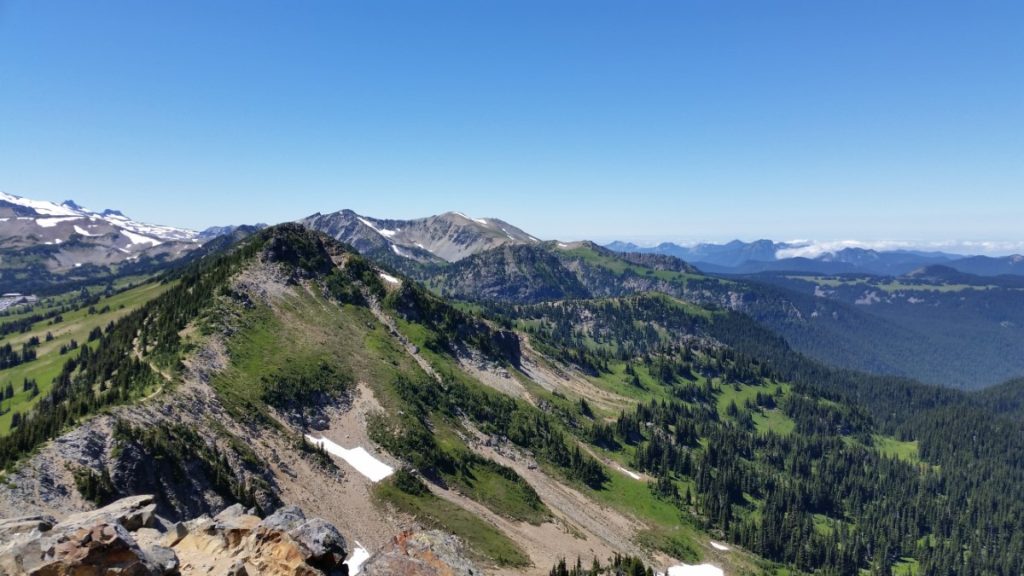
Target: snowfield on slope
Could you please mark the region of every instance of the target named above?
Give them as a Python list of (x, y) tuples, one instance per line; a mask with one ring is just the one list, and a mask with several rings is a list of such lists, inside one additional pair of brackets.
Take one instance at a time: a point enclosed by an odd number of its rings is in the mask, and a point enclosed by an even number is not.
[(341, 458), (372, 482), (378, 482), (394, 473), (394, 469), (371, 455), (362, 446), (350, 450), (343, 447), (326, 438), (316, 438), (308, 434), (304, 437), (314, 445), (321, 446), (330, 454), (335, 455)]
[(617, 470), (627, 475), (635, 480), (642, 480), (642, 476), (635, 472), (629, 470), (619, 465), (616, 465)]
[(682, 565), (673, 566), (668, 569), (666, 576), (724, 576), (724, 572), (722, 569), (710, 564), (691, 565), (681, 564)]

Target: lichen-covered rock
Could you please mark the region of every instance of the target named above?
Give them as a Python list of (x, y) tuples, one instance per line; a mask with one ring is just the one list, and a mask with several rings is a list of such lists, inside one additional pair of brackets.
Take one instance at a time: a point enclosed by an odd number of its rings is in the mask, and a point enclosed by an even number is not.
[(365, 563), (360, 574), (367, 576), (472, 576), (482, 574), (472, 562), (466, 558), (462, 543), (456, 536), (436, 531), (404, 532), (395, 538), (390, 545)]
[(118, 523), (108, 523), (104, 522), (87, 528), (79, 528), (57, 535), (52, 544), (44, 553), (41, 564), (29, 572), (33, 576), (77, 576), (115, 574), (126, 576), (142, 576), (161, 575), (165, 573), (152, 564), (125, 527)]

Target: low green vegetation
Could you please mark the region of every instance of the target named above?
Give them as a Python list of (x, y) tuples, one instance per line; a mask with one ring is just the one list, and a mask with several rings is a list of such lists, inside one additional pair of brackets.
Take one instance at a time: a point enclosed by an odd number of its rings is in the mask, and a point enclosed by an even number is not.
[(530, 559), (520, 547), (506, 536), (474, 514), (453, 503), (433, 495), (425, 485), (409, 472), (400, 469), (393, 477), (378, 484), (374, 490), (375, 496), (379, 501), (393, 506), (398, 510), (413, 516), (426, 525), (444, 530), (461, 537), (480, 558), (504, 566), (517, 567), (530, 565)]
[[(45, 318), (24, 325), (17, 331), (0, 337), (0, 346), (8, 344), (17, 349), (32, 341), (39, 342), (34, 348), (36, 359), (0, 371), (0, 394), (10, 384), (14, 395), (0, 400), (0, 436), (9, 434), (14, 415), (25, 416), (50, 390), (69, 358), (77, 354), (79, 347), (88, 346), (95, 349), (99, 340), (91, 337), (99, 330), (109, 329), (110, 325), (171, 288), (171, 283), (150, 282), (119, 293), (113, 287), (105, 293), (97, 289), (84, 298), (78, 293), (48, 300), (32, 312), (17, 318), (0, 318), (0, 323), (17, 322), (37, 316)], [(25, 387), (26, 382), (36, 383), (34, 388)]]
[(888, 436), (875, 435), (873, 445), (880, 453), (886, 456), (910, 462), (919, 462), (920, 458), (917, 441), (901, 441)]

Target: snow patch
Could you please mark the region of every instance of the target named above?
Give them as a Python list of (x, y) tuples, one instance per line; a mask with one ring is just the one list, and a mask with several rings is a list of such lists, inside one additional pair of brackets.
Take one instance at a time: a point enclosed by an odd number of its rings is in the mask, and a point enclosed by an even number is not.
[(379, 272), (379, 275), (383, 280), (392, 284), (400, 284), (400, 280), (397, 278), (383, 272)]
[(74, 228), (75, 232), (83, 236), (100, 236), (97, 234), (93, 234), (89, 232), (83, 228), (75, 224)]
[(722, 569), (710, 564), (691, 565), (683, 564), (670, 567), (667, 572), (667, 576), (724, 576), (724, 572)]
[(394, 469), (371, 455), (361, 446), (350, 450), (346, 449), (326, 438), (315, 438), (308, 434), (304, 437), (315, 445), (321, 446), (329, 453), (341, 458), (372, 482), (378, 482), (394, 473)]
[(729, 547), (719, 543), (710, 540), (710, 544), (714, 549), (722, 551), (729, 551), (730, 549)]
[(48, 228), (54, 227), (59, 224), (59, 223), (78, 219), (78, 216), (72, 216), (70, 217), (40, 218), (35, 220), (36, 224), (41, 227)]
[(391, 238), (398, 232), (394, 230), (382, 229), (377, 227), (373, 224), (366, 220), (360, 217), (356, 217), (360, 222), (373, 230), (379, 234), (387, 238)]
[(370, 552), (357, 541), (355, 541), (356, 546), (349, 559), (345, 562), (348, 567), (350, 576), (354, 576), (360, 573), (361, 567), (370, 557)]
[(621, 466), (615, 465), (616, 469), (621, 472), (627, 475), (635, 480), (642, 480), (642, 476), (635, 472), (629, 470)]
[(122, 230), (121, 233), (131, 240), (132, 244), (131, 245), (150, 243), (154, 247), (163, 243), (159, 240), (142, 235), (126, 230)]

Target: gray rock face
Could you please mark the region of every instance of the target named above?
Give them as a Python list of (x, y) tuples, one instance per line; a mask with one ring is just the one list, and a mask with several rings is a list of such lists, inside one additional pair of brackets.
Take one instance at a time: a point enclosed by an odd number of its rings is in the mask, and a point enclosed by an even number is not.
[(300, 221), (305, 226), (325, 233), (354, 247), (362, 253), (377, 257), (395, 257), (426, 262), (457, 261), (480, 252), (506, 245), (531, 245), (541, 243), (537, 239), (506, 222), (494, 218), (478, 219), (454, 212), (412, 220), (378, 219), (359, 215), (349, 209), (329, 214), (315, 214)]
[(156, 520), (154, 499), (152, 495), (129, 496), (96, 510), (70, 515), (53, 527), (54, 531), (67, 531), (74, 528), (86, 527), (102, 523), (118, 524), (131, 531), (144, 527), (153, 527)]
[(245, 507), (241, 503), (236, 503), (224, 509), (214, 517), (214, 521), (221, 521), (242, 515), (246, 513)]
[(299, 507), (293, 505), (280, 508), (271, 515), (262, 520), (258, 526), (259, 529), (268, 530), (275, 530), (285, 532), (289, 531), (307, 520), (303, 512)]
[(49, 530), (57, 523), (56, 519), (51, 516), (45, 515), (35, 515), (3, 520), (0, 520), (0, 542), (5, 542), (18, 535), (27, 534), (35, 531), (44, 532)]
[(176, 554), (171, 548), (157, 545), (149, 548), (145, 550), (145, 554), (149, 558), (150, 562), (161, 574), (166, 575), (174, 574), (178, 573), (180, 563)]
[(167, 532), (163, 537), (162, 544), (167, 547), (172, 547), (182, 540), (186, 536), (188, 535), (188, 529), (184, 523), (178, 522), (170, 526)]
[(333, 525), (320, 518), (314, 518), (289, 531), (288, 534), (310, 554), (306, 558), (306, 562), (327, 573), (340, 569), (343, 565), (348, 554), (347, 544), (344, 538)]

